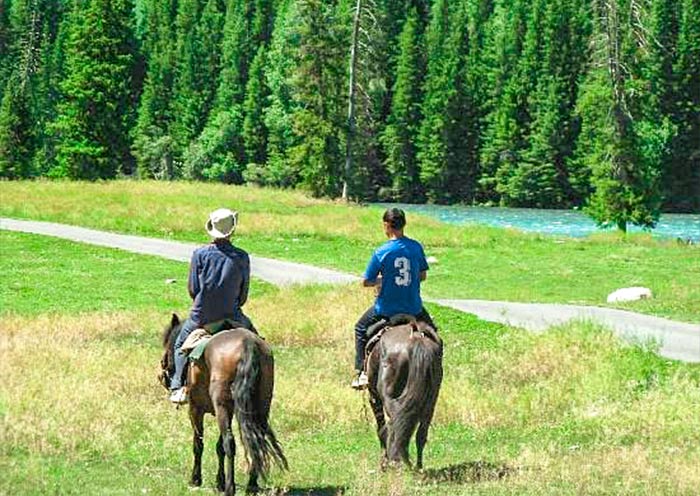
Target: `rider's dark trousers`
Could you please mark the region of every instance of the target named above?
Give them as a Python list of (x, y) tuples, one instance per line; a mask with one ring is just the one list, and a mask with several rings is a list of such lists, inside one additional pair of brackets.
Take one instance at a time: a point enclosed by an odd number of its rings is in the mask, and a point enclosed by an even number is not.
[[(373, 305), (360, 317), (355, 326), (355, 342), (356, 346), (355, 361), (355, 370), (359, 371), (363, 370), (365, 348), (368, 340), (366, 332), (369, 327), (383, 319), (388, 321), (390, 317), (377, 314)], [(434, 324), (432, 319), (424, 306), (418, 315), (415, 316), (417, 320), (425, 322), (435, 329), (437, 329)]]

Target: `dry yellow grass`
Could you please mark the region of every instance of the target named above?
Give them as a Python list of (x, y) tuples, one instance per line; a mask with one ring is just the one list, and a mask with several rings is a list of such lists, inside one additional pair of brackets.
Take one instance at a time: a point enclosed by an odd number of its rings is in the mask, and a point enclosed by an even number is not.
[[(271, 485), (280, 488), (325, 488), (327, 493), (361, 494), (692, 494), (699, 481), (700, 446), (698, 377), (685, 368), (650, 383), (631, 371), (629, 381), (615, 367), (643, 363), (625, 353), (607, 333), (567, 328), (537, 336), (509, 329), (497, 336), (492, 346), (481, 344), (479, 324), (465, 319), (476, 331), (455, 327), (444, 313), (446, 346), (445, 379), (426, 456), (427, 466), (437, 474), (451, 470), (459, 476), (448, 483), (399, 472), (378, 473), (379, 451), (365, 398), (347, 387), (352, 361), (352, 324), (371, 300), (371, 293), (351, 286), (339, 288), (289, 288), (270, 292), (250, 302), (249, 312), (275, 351), (277, 371), (272, 423), (288, 453), (292, 469), (288, 474), (274, 473)], [(0, 326), (0, 378), (0, 470), (14, 488), (24, 475), (37, 482), (46, 478), (40, 460), (60, 460), (63, 465), (82, 467), (87, 460), (96, 465), (114, 463), (115, 474), (102, 476), (104, 482), (132, 486), (118, 471), (121, 464), (137, 468), (133, 480), (152, 491), (186, 494), (185, 481), (190, 462), (190, 432), (185, 412), (172, 410), (155, 378), (159, 359), (162, 313), (123, 313), (73, 315), (43, 315), (31, 320), (7, 315)], [(213, 481), (215, 427), (209, 418), (206, 429), (205, 480)], [(492, 465), (492, 476), (484, 476), (480, 467)], [(55, 484), (70, 484), (69, 478)]]

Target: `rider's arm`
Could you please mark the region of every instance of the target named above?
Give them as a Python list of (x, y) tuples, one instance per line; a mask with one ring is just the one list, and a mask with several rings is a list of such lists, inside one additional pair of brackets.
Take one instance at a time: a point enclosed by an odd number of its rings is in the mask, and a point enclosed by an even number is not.
[(419, 252), (419, 279), (421, 282), (426, 280), (427, 276), (427, 272), (429, 268), (422, 245), (419, 244), (420, 249)]
[(195, 252), (192, 256), (188, 277), (188, 290), (190, 297), (194, 300), (196, 296), (200, 291), (198, 273), (198, 262), (197, 253)]
[(381, 284), (381, 277), (380, 273), (381, 267), (379, 260), (375, 252), (371, 257), (363, 277), (362, 283), (363, 287), (373, 287)]
[(243, 306), (247, 300), (249, 290), (250, 276), (250, 266), (249, 259), (250, 258), (246, 257), (243, 269), (242, 279), (240, 291), (239, 296), (239, 306)]

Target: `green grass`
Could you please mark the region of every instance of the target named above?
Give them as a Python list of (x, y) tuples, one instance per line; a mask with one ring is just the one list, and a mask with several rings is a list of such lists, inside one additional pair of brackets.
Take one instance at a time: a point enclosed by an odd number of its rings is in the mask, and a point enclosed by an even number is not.
[[(61, 222), (111, 231), (196, 242), (206, 242), (203, 225), (209, 211), (224, 205), (239, 210), (241, 224), (234, 241), (253, 254), (309, 263), (360, 274), (374, 248), (384, 241), (379, 209), (312, 199), (296, 192), (210, 184), (119, 181), (104, 183), (38, 182), (0, 182), (0, 216)], [(423, 290), (427, 296), (438, 297), (605, 305), (606, 296), (619, 287), (646, 286), (653, 290), (654, 299), (625, 304), (618, 307), (691, 322), (700, 322), (700, 252), (698, 248), (654, 239), (647, 235), (600, 235), (585, 239), (559, 238), (477, 226), (450, 226), (428, 218), (410, 215), (406, 233), (424, 243), (427, 254), (437, 257)]]
[[(695, 494), (700, 480), (700, 367), (662, 359), (645, 349), (621, 345), (608, 331), (587, 325), (566, 326), (539, 335), (481, 321), (469, 315), (431, 305), (445, 342), (445, 378), (426, 452), (426, 473), (378, 472), (379, 450), (365, 397), (347, 387), (352, 360), (352, 324), (371, 299), (371, 293), (353, 285), (334, 288), (316, 286), (279, 289), (254, 281), (247, 310), (276, 353), (276, 387), (271, 421), (290, 461), (290, 472), (273, 471), (269, 494), (435, 495), (498, 494)], [(46, 238), (3, 233), (2, 288), (12, 281), (26, 281), (33, 294), (3, 290), (0, 330), (0, 494), (42, 495), (47, 494), (191, 494), (186, 483), (191, 464), (191, 435), (186, 411), (173, 409), (155, 378), (160, 356), (160, 330), (171, 310), (185, 307), (184, 287), (164, 285), (164, 277), (180, 278), (187, 265), (51, 239), (52, 256), (46, 256)], [(205, 427), (204, 492), (213, 492), (215, 470), (215, 424), (209, 416)], [(246, 482), (239, 456), (237, 481)]]
[[(0, 230), (0, 243), (3, 255), (0, 259), (0, 314), (10, 311), (25, 315), (33, 315), (39, 313), (65, 313), (157, 310), (166, 312), (172, 309), (186, 310), (190, 303), (187, 293), (187, 264), (164, 260), (157, 257), (142, 256), (115, 249), (103, 249), (91, 245), (74, 243), (54, 238)], [(252, 298), (272, 289), (271, 285), (258, 281), (252, 289)], [(52, 284), (44, 283), (48, 279)]]

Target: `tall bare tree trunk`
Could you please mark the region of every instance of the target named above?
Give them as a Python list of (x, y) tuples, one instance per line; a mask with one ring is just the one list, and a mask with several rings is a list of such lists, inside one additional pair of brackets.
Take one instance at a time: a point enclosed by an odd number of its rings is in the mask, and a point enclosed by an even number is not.
[(357, 59), (358, 37), (359, 32), (362, 7), (362, 0), (357, 0), (354, 18), (351, 44), (349, 74), (348, 107), (348, 119), (347, 126), (346, 147), (345, 166), (342, 195), (342, 199), (347, 201), (349, 196), (348, 185), (352, 168), (352, 143), (355, 131), (355, 75), (357, 64)]

